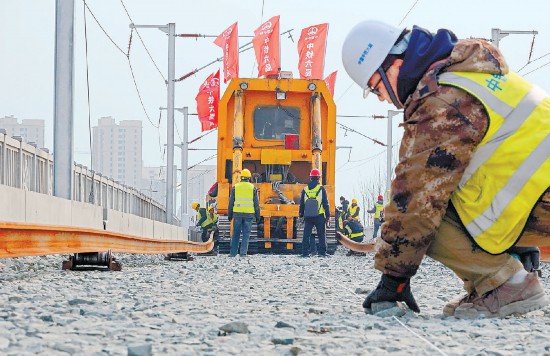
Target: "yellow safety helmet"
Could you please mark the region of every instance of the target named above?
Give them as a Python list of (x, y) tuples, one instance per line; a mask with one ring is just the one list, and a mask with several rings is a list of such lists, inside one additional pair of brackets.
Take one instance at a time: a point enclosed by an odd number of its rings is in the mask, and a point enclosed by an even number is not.
[(352, 200), (352, 204), (357, 204), (357, 200), (355, 198), (353, 199)]
[(193, 210), (196, 210), (197, 208), (200, 204), (196, 202), (193, 202), (191, 206)]
[(208, 207), (208, 211), (212, 211), (211, 210), (213, 211), (214, 210), (214, 206), (212, 205)]
[(248, 178), (252, 177), (251, 176), (251, 174), (250, 170), (246, 169), (243, 169), (241, 173), (241, 177)]

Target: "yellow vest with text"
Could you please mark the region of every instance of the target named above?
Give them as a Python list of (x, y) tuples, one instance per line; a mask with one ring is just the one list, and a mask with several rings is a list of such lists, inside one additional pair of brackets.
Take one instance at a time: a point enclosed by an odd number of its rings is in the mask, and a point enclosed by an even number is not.
[(515, 244), (520, 237), (531, 211), (539, 198), (550, 185), (550, 99), (546, 93), (514, 72), (504, 75), (493, 75), (484, 73), (448, 72), (439, 75), (439, 83), (450, 85), (460, 88), (475, 96), (484, 106), (489, 116), (489, 126), (485, 136), (476, 149), (455, 192), (451, 196), (451, 200), (457, 211), (462, 222), (476, 244), (485, 251), (491, 254), (500, 254)]
[(380, 214), (383, 209), (384, 209), (384, 205), (383, 204), (375, 203), (375, 207), (376, 209), (375, 213), (374, 218), (379, 219), (380, 219)]
[(241, 181), (235, 185), (235, 192), (233, 212), (238, 213), (248, 213), (255, 214), (253, 197), (254, 195), (254, 186), (251, 182)]
[(348, 209), (348, 214), (350, 218), (355, 220), (359, 220), (359, 216), (357, 215), (356, 217), (355, 215), (359, 207), (358, 205), (352, 206), (354, 205), (350, 205), (350, 207)]
[(305, 199), (312, 198), (312, 199), (316, 199), (318, 202), (319, 210), (319, 215), (323, 214), (324, 215), (325, 215), (325, 211), (322, 202), (322, 193), (317, 194), (318, 192), (321, 188), (321, 184), (318, 184), (317, 186), (312, 189), (310, 189), (306, 186), (304, 189), (306, 195)]

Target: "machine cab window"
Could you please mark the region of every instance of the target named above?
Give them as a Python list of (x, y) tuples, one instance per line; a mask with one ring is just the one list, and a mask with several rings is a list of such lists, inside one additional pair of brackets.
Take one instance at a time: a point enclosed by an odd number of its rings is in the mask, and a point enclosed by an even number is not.
[(260, 106), (255, 108), (253, 117), (254, 131), (254, 136), (256, 139), (271, 140), (283, 140), (285, 134), (299, 134), (300, 128), (300, 112), (298, 108), (290, 107), (279, 106)]

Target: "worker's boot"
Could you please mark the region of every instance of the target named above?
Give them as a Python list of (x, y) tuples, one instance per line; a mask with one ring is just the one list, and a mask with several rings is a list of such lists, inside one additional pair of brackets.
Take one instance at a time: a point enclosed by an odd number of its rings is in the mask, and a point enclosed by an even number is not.
[(460, 318), (497, 317), (502, 317), (513, 314), (524, 314), (531, 311), (537, 310), (549, 304), (543, 288), (538, 280), (536, 273), (532, 272), (527, 274), (523, 282), (517, 283), (507, 282), (480, 297), (474, 299), (470, 302), (464, 303), (457, 307), (453, 316)]
[(474, 291), (467, 294), (458, 299), (456, 299), (452, 300), (445, 305), (443, 309), (443, 314), (446, 316), (453, 316), (455, 312), (456, 308), (465, 303), (469, 303), (478, 297), (477, 293), (474, 289)]

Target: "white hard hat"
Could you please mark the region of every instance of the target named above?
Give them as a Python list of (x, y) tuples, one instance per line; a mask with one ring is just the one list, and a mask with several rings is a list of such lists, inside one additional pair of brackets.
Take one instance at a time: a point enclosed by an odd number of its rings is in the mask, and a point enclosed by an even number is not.
[(368, 20), (360, 23), (353, 27), (344, 41), (342, 49), (342, 60), (346, 71), (351, 78), (363, 89), (367, 88), (369, 80), (376, 70), (380, 67), (404, 29), (389, 25), (385, 23), (374, 20)]

